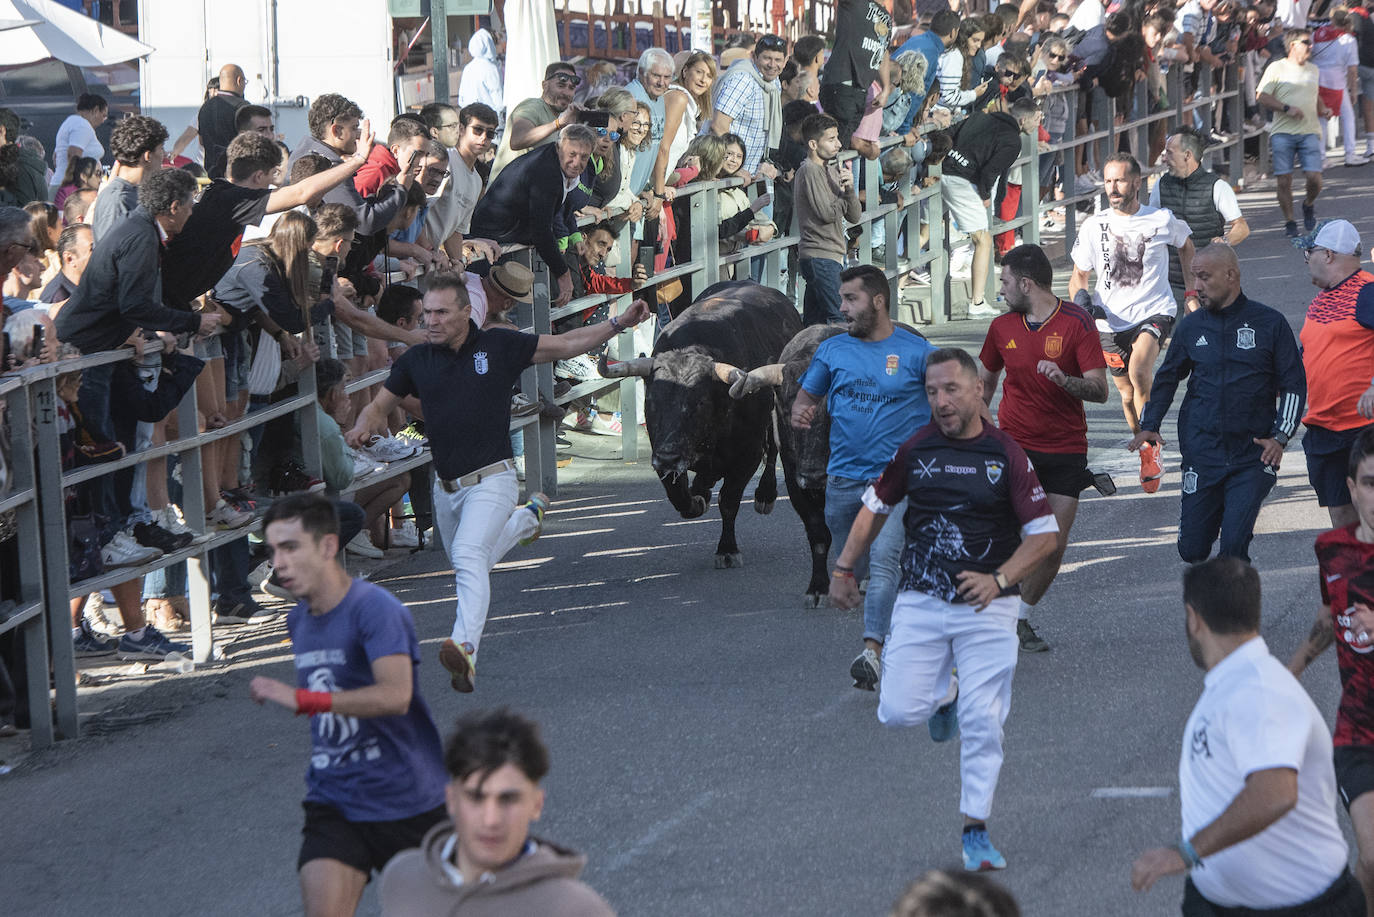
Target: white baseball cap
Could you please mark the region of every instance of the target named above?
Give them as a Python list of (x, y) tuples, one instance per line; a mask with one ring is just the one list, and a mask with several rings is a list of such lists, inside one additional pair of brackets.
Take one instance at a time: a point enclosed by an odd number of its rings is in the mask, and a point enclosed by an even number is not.
[(1360, 239), (1358, 231), (1349, 221), (1342, 219), (1325, 220), (1311, 235), (1304, 238), (1302, 248), (1309, 250), (1316, 248), (1324, 248), (1336, 253), (1346, 255), (1357, 255), (1360, 250)]

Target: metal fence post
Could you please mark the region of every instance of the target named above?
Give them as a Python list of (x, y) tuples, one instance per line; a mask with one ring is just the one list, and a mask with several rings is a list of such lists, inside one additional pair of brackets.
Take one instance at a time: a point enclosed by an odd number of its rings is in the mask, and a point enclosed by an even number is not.
[[(932, 322), (937, 324), (949, 321), (951, 317), (951, 294), (949, 283), (947, 237), (942, 192), (937, 192), (926, 200), (926, 222), (928, 229), (927, 247), (932, 256), (929, 265), (931, 292), (931, 312)], [(937, 163), (929, 168), (929, 176), (936, 180), (937, 185), (941, 178), (941, 166)]]
[[(212, 628), (211, 585), (209, 573), (209, 559), (207, 553), (200, 553), (187, 558), (187, 585), (193, 660), (198, 663), (208, 662), (212, 657)], [(202, 485), (203, 465), (200, 446), (193, 446), (178, 454), (183, 494), (183, 512), (190, 527), (198, 532), (208, 532), (204, 515), (210, 507), (206, 507)], [(200, 383), (193, 383), (177, 406), (177, 423), (179, 439), (195, 435), (198, 431), (196, 404), (196, 386)]]
[[(634, 376), (620, 380), (619, 386), (619, 400), (622, 430), (621, 436), (622, 460), (626, 462), (636, 462), (638, 455), (638, 427), (637, 396), (640, 380)], [(634, 352), (634, 330), (629, 330), (616, 336), (612, 342), (611, 356), (621, 361), (638, 356)], [(622, 228), (619, 241), (621, 253), (632, 251), (632, 227), (627, 221)], [(631, 277), (633, 273), (634, 262), (629, 260)], [(643, 244), (652, 246), (652, 242), (646, 239)], [(656, 302), (650, 302), (651, 309), (656, 306)], [(622, 254), (622, 264), (628, 263)]]
[(1028, 159), (1028, 163), (1022, 167), (1022, 190), (1019, 215), (1029, 217), (1022, 230), (1023, 242), (1040, 245), (1040, 214), (1039, 145), (1038, 132), (1022, 135), (1022, 155)]
[(61, 469), (62, 465), (55, 378), (41, 379), (31, 388), (37, 433), (37, 464), (39, 468), (56, 469), (58, 473), (40, 474), (37, 481), (44, 553), (43, 569), (46, 615), (48, 621), (58, 732), (62, 738), (73, 739), (79, 735), (74, 647), (71, 636), (71, 615), (68, 594), (69, 563), (66, 520)]
[[(1070, 146), (1064, 150), (1063, 163), (1060, 168), (1060, 184), (1064, 198), (1069, 199), (1076, 195), (1076, 164), (1077, 160), (1076, 146)], [(1064, 205), (1065, 215), (1065, 240), (1066, 252), (1071, 252), (1077, 235), (1077, 204), (1067, 203)], [(1077, 131), (1080, 92), (1076, 91), (1069, 91), (1064, 93), (1068, 109), (1066, 127), (1066, 133)]]
[[(556, 422), (542, 416), (538, 423), (526, 428), (526, 482), (537, 482), (537, 488), (552, 497), (557, 494)], [(534, 334), (552, 334), (550, 313), (551, 303), (554, 294), (554, 282), (550, 267), (530, 248), (523, 253), (534, 276), (534, 294), (531, 309), (531, 323)], [(553, 387), (553, 365), (546, 363), (529, 367), (522, 376), (522, 388), (532, 388), (550, 402), (554, 402)], [(537, 430), (533, 451), (528, 432), (532, 427)]]

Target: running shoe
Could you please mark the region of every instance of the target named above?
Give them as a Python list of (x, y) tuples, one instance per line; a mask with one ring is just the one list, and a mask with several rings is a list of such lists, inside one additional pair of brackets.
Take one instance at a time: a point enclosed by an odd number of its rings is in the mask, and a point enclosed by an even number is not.
[(169, 640), (153, 626), (149, 625), (144, 628), (143, 636), (137, 638), (127, 633), (120, 639), (117, 650), (121, 659), (132, 660), (148, 658), (160, 660), (173, 652), (188, 654), (192, 648), (187, 644), (177, 643)]
[(958, 689), (958, 681), (957, 674), (952, 674), (949, 690), (943, 703), (937, 708), (928, 721), (928, 730), (933, 741), (941, 743), (951, 740), (958, 732), (958, 716), (957, 711)]
[(536, 521), (536, 527), (533, 534), (519, 541), (519, 545), (529, 545), (538, 539), (542, 533), (542, 524), (544, 516), (550, 505), (550, 500), (545, 494), (538, 492), (531, 495), (523, 507), (534, 514)]
[(118, 641), (114, 639), (107, 639), (92, 632), (83, 621), (80, 627), (79, 632), (73, 639), (74, 655), (78, 658), (87, 658), (111, 655), (115, 653)]
[(1140, 477), (1142, 488), (1146, 493), (1154, 493), (1158, 491), (1162, 474), (1162, 469), (1160, 460), (1162, 455), (1162, 446), (1146, 442), (1140, 445), (1139, 450), (1141, 470)]
[(407, 519), (400, 528), (390, 528), (390, 547), (416, 548), (420, 547), (418, 533), (414, 522)]
[(137, 566), (162, 556), (164, 552), (156, 548), (139, 545), (127, 532), (117, 532), (112, 539), (101, 548), (101, 558), (105, 568), (124, 566)]
[(1001, 310), (994, 306), (984, 302), (969, 303), (967, 314), (969, 319), (981, 319), (994, 318), (1002, 314)]
[(210, 533), (197, 533), (186, 525), (185, 519), (181, 510), (177, 505), (169, 503), (155, 514), (155, 521), (163, 528), (174, 534), (188, 534), (192, 536), (192, 544), (201, 544), (210, 537)]
[(136, 542), (146, 547), (156, 548), (164, 553), (174, 553), (192, 544), (193, 536), (189, 532), (177, 534), (170, 531), (155, 523), (137, 522), (132, 528), (132, 536)]
[(613, 436), (618, 436), (622, 434), (623, 428), (620, 411), (609, 414), (596, 412), (592, 417), (591, 428), (590, 432), (598, 435)]
[(253, 514), (237, 510), (225, 500), (221, 498), (206, 516), (207, 527), (213, 527), (220, 530), (229, 530), (239, 528), (249, 524), (253, 519)]
[(1047, 652), (1050, 648), (1047, 642), (1037, 634), (1027, 620), (1022, 619), (1017, 621), (1017, 635), (1020, 646), (1020, 651), (1024, 653), (1036, 653)]
[(1316, 225), (1315, 208), (1314, 204), (1303, 203), (1302, 208), (1304, 228), (1308, 232), (1314, 231)]
[(1285, 235), (1290, 238), (1298, 238), (1299, 234), (1296, 222), (1291, 220), (1285, 223)]
[(235, 508), (243, 512), (253, 513), (258, 510), (261, 498), (244, 487), (237, 487), (229, 490), (221, 490), (221, 496)]
[(581, 382), (600, 378), (594, 360), (584, 354), (580, 354), (571, 358), (557, 361), (554, 368), (554, 375), (577, 382)]
[(279, 611), (267, 609), (250, 600), (231, 604), (216, 602), (214, 606), (214, 619), (216, 624), (258, 624), (268, 622), (278, 617)]
[(879, 657), (876, 651), (869, 647), (865, 647), (863, 651), (852, 663), (849, 671), (851, 677), (854, 681), (853, 688), (868, 691), (875, 691), (880, 681), (881, 673), (881, 665)]
[(397, 432), (396, 437), (406, 443), (418, 447), (427, 447), (429, 442), (424, 430), (423, 421), (412, 420), (408, 426)]
[(460, 693), (472, 693), (475, 686), (475, 667), (472, 647), (468, 644), (457, 644), (450, 638), (446, 638), (441, 645), (439, 653), (440, 664), (451, 674), (451, 687)]
[(1004, 857), (991, 843), (985, 824), (969, 825), (964, 829), (962, 837), (962, 848), (964, 867), (966, 871), (984, 871), (1004, 869), (1007, 865)]
[(388, 437), (374, 436), (361, 451), (367, 457), (379, 462), (391, 462), (406, 459), (419, 454), (420, 448), (402, 441), (394, 437)]
[(276, 576), (273, 568), (269, 566), (265, 575), (260, 580), (258, 585), (259, 591), (285, 601), (294, 603), (298, 600), (291, 592), (281, 585)]
[(384, 557), (384, 552), (373, 544), (367, 532), (363, 530), (358, 532), (345, 546), (346, 552), (352, 554), (373, 559), (380, 559)]
[(523, 418), (539, 413), (541, 409), (540, 403), (521, 393), (517, 393), (512, 396), (511, 403), (511, 418)]
[(353, 450), (346, 450), (351, 456), (354, 468), (354, 480), (384, 469), (384, 465), (361, 453)]

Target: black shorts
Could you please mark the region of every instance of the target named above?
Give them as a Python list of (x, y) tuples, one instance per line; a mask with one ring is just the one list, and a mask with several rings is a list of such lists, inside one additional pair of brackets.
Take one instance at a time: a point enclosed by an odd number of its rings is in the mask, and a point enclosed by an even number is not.
[(1316, 493), (1319, 505), (1323, 507), (1351, 505), (1352, 501), (1347, 484), (1350, 449), (1358, 435), (1367, 427), (1357, 427), (1349, 430), (1335, 431), (1320, 427), (1308, 426), (1303, 439), (1303, 445), (1310, 483)]
[(837, 83), (822, 85), (818, 99), (823, 110), (837, 121), (839, 139), (847, 147), (864, 114), (867, 95), (867, 87), (860, 88), (855, 86)]
[(1348, 811), (1351, 803), (1365, 793), (1374, 792), (1374, 745), (1350, 745), (1334, 747), (1334, 768), (1342, 801)]
[(1099, 332), (1102, 350), (1106, 364), (1111, 374), (1118, 377), (1126, 375), (1134, 342), (1142, 332), (1153, 336), (1162, 348), (1169, 335), (1175, 321), (1174, 317), (1160, 314), (1152, 316), (1136, 325), (1118, 332)]
[(1046, 492), (1071, 497), (1077, 500), (1081, 491), (1092, 484), (1092, 477), (1087, 470), (1087, 454), (1065, 454), (1040, 452), (1027, 449), (1025, 451), (1033, 466), (1040, 483)]
[(302, 803), (305, 814), (301, 847), (297, 866), (298, 870), (312, 859), (332, 859), (340, 861), (371, 877), (373, 871), (380, 872), (392, 857), (403, 850), (419, 846), (424, 836), (431, 827), (448, 817), (444, 805), (408, 818), (389, 821), (364, 822), (347, 820), (339, 810), (329, 805), (307, 801)]

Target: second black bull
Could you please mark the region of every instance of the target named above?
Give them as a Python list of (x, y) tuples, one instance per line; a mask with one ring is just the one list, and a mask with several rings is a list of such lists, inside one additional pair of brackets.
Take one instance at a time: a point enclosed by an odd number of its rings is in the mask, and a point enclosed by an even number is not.
[(607, 378), (637, 376), (646, 379), (645, 421), (652, 448), (652, 463), (670, 502), (684, 519), (704, 515), (717, 482), (722, 528), (716, 551), (716, 567), (740, 567), (744, 561), (736, 540), (735, 521), (744, 491), (762, 462), (765, 468), (753, 497), (758, 513), (770, 513), (777, 496), (776, 461), (780, 455), (787, 494), (806, 530), (812, 568), (806, 592), (807, 604), (820, 605), (828, 591), (827, 559), (831, 538), (824, 519), (825, 464), (828, 453), (828, 421), (822, 412), (808, 432), (794, 431), (787, 420), (798, 379), (820, 340), (840, 330), (819, 326), (803, 331), (794, 303), (781, 292), (748, 281), (714, 284), (662, 331), (651, 356), (620, 362), (600, 361), (600, 373)]

